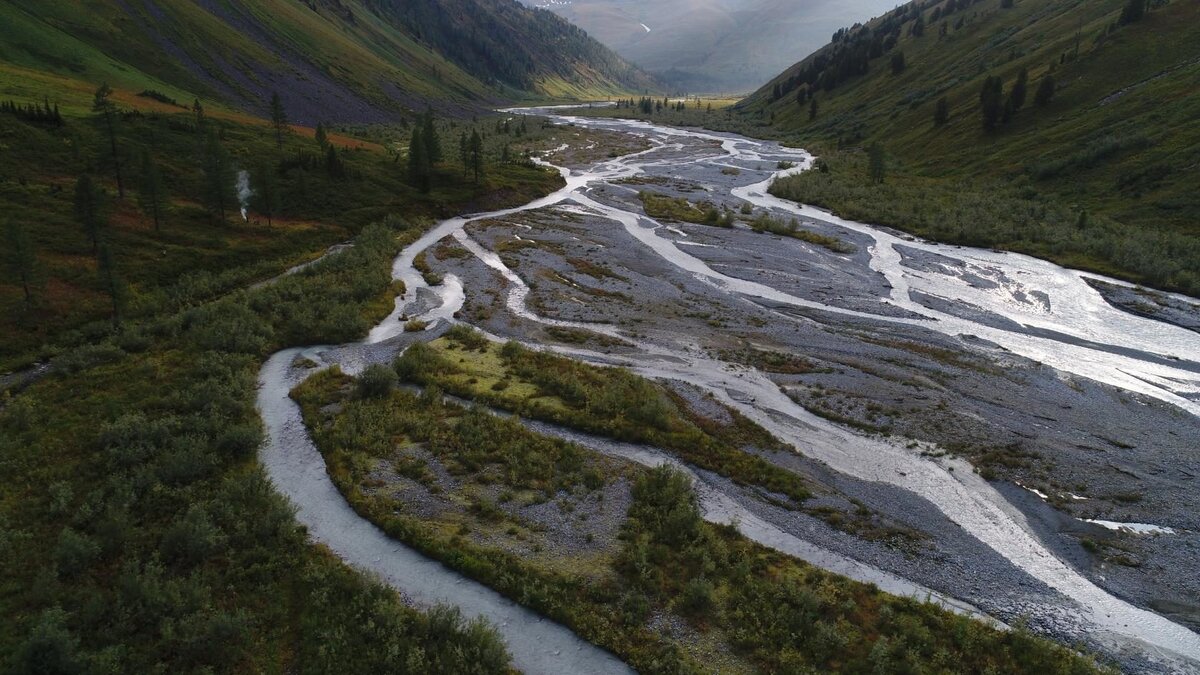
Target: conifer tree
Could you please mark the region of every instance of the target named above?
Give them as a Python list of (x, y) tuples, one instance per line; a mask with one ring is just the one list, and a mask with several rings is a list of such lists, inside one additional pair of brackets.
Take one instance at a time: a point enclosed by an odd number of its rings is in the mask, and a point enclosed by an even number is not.
[(1145, 16), (1147, 0), (1129, 0), (1123, 9), (1119, 21), (1120, 25), (1127, 25), (1141, 20)]
[(332, 178), (336, 180), (341, 180), (346, 177), (346, 173), (344, 164), (338, 154), (334, 145), (330, 144), (326, 145), (325, 164), (327, 174)]
[(1004, 111), (1003, 82), (999, 77), (990, 76), (985, 79), (980, 95), (981, 108), (983, 128), (987, 131), (993, 131), (999, 122)]
[(206, 119), (204, 108), (198, 98), (196, 98), (193, 103), (192, 110), (196, 131), (198, 132), (204, 129)]
[(324, 151), (329, 143), (327, 131), (323, 123), (318, 123), (315, 130), (315, 139), (319, 147)]
[(100, 278), (103, 285), (110, 298), (112, 313), (112, 322), (115, 327), (119, 327), (122, 321), (127, 293), (124, 282), (117, 271), (111, 247), (107, 241), (100, 246), (98, 257)]
[(1043, 108), (1048, 106), (1053, 98), (1056, 88), (1054, 77), (1047, 72), (1042, 78), (1035, 96), (1035, 105)]
[(1013, 111), (1018, 111), (1025, 105), (1027, 97), (1028, 79), (1028, 73), (1027, 68), (1022, 67), (1019, 73), (1016, 81), (1010, 94), (1010, 99)]
[(270, 103), (270, 118), (275, 131), (278, 148), (282, 149), (283, 137), (288, 127), (288, 121), (285, 108), (279, 95), (277, 92), (272, 92)]
[(140, 175), (138, 202), (141, 209), (146, 216), (153, 219), (155, 231), (161, 231), (161, 224), (166, 214), (168, 203), (166, 191), (160, 171), (148, 151), (143, 151), (141, 158)]
[(124, 199), (124, 186), (116, 133), (116, 122), (115, 118), (117, 110), (115, 104), (111, 101), (112, 89), (105, 81), (95, 92), (92, 109), (103, 118), (109, 135), (111, 156), (118, 192), (118, 199)]
[(474, 182), (478, 184), (483, 176), (484, 170), (484, 157), (483, 140), (477, 130), (472, 133), (469, 143), (469, 147), (471, 159), (471, 166), (474, 177)]
[(871, 182), (878, 184), (882, 184), (885, 179), (886, 170), (885, 161), (885, 154), (881, 145), (877, 141), (871, 145), (869, 152), (869, 171)]
[(808, 117), (809, 121), (813, 121), (817, 118), (819, 110), (819, 106), (817, 98), (815, 96), (810, 99), (809, 113)]
[(464, 178), (470, 173), (471, 157), (469, 143), (469, 138), (465, 130), (461, 134), (459, 140), (459, 156), (463, 172)]
[(408, 172), (409, 182), (421, 192), (426, 194), (431, 188), (431, 167), (428, 155), (428, 146), (424, 138), (421, 125), (416, 125), (413, 129), (409, 147), (408, 166)]
[(216, 131), (209, 131), (202, 155), (204, 181), (203, 186), (203, 201), (213, 218), (225, 224), (227, 211), (235, 202), (233, 191), (235, 182), (228, 154), (222, 146)]
[(281, 196), (276, 175), (273, 167), (267, 161), (260, 161), (256, 167), (253, 175), (255, 179), (255, 188), (252, 198), (252, 206), (257, 212), (266, 217), (268, 226), (271, 227), (273, 223), (273, 217), (277, 216), (281, 210)]
[(9, 278), (22, 288), (25, 307), (28, 309), (34, 305), (40, 286), (40, 271), (35, 249), (24, 227), (12, 219), (4, 223), (3, 234), (3, 249), (0, 253)]
[(441, 162), (443, 158), (442, 153), (440, 138), (436, 129), (435, 121), (432, 110), (428, 109), (424, 116), (422, 126), (422, 139), (425, 146), (425, 156), (429, 165), (431, 168)]
[(89, 174), (80, 174), (76, 182), (74, 196), (74, 214), (77, 223), (81, 225), (91, 244), (93, 256), (98, 253), (98, 247), (102, 232), (107, 223), (103, 201), (103, 197)]
[(942, 126), (948, 123), (950, 118), (950, 107), (947, 97), (943, 96), (937, 102), (935, 106), (934, 117), (934, 122), (936, 126)]

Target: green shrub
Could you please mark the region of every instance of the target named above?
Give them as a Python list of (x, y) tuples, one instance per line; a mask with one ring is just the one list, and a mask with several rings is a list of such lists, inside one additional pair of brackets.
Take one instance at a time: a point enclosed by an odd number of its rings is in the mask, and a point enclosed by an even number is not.
[(356, 392), (362, 398), (383, 398), (389, 395), (396, 385), (398, 380), (396, 372), (393, 368), (380, 364), (371, 364), (356, 379)]
[(88, 535), (81, 533), (70, 527), (65, 527), (60, 532), (53, 555), (55, 567), (60, 577), (73, 577), (83, 572), (96, 558), (100, 552), (100, 548)]
[(219, 548), (223, 543), (224, 537), (207, 512), (201, 505), (193, 504), (182, 518), (174, 522), (166, 531), (162, 539), (161, 550), (165, 561), (189, 567), (201, 562)]
[(487, 350), (491, 343), (486, 336), (479, 331), (465, 324), (455, 324), (445, 333), (445, 337), (457, 343), (467, 350), (483, 351)]

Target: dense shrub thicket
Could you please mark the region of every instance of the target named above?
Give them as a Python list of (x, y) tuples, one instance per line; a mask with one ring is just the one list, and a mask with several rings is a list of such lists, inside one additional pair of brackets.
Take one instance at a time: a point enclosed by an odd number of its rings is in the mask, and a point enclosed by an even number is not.
[[(749, 542), (732, 529), (704, 523), (687, 476), (669, 468), (627, 468), (634, 477), (631, 508), (613, 551), (611, 575), (598, 577), (577, 571), (591, 567), (583, 558), (568, 557), (551, 569), (496, 547), (481, 545), (407, 512), (403, 498), (373, 487), (377, 472), (357, 455), (396, 460), (398, 443), (417, 443), (459, 476), (490, 476), (511, 488), (579, 489), (578, 469), (596, 457), (591, 451), (537, 435), (516, 421), (444, 402), (438, 387), (432, 384), (422, 396), (395, 389), (387, 399), (355, 398), (356, 383), (335, 370), (316, 375), (294, 392), (339, 488), (357, 510), (395, 536), (526, 605), (564, 623), (589, 640), (613, 650), (642, 673), (694, 673), (706, 670), (678, 639), (650, 627), (683, 620), (705, 641), (724, 645), (748, 665), (761, 672), (987, 672), (1092, 673), (1095, 666), (1067, 650), (1018, 630), (1007, 634), (925, 603), (889, 596), (872, 587), (829, 574)], [(463, 508), (485, 526), (490, 513)], [(432, 350), (425, 355), (441, 360), (434, 367), (444, 368), (449, 360)]]
[(352, 249), (265, 288), (238, 294), (145, 327), (143, 340), (119, 340), (100, 358), (87, 358), (7, 403), (0, 415), (0, 466), (8, 479), (0, 503), (0, 646), (3, 666), (17, 673), (169, 672), (388, 672), (499, 673), (508, 669), (503, 645), (491, 630), (445, 609), (423, 614), (402, 605), (394, 592), (346, 568), (338, 559), (309, 545), (288, 504), (271, 487), (253, 457), (263, 435), (254, 404), (258, 361), (266, 352), (288, 344), (345, 340), (390, 308), (388, 262), (402, 240), (388, 227), (374, 225), (363, 232)]
[[(506, 379), (489, 388), (480, 388), (443, 351), (425, 344), (413, 345), (394, 364), (401, 379), (423, 385), (437, 385), (448, 392), (537, 419), (624, 441), (644, 443), (671, 450), (687, 461), (729, 477), (738, 483), (758, 485), (786, 497), (789, 506), (795, 507), (811, 495), (803, 479), (741, 449), (746, 444), (768, 449), (778, 448), (778, 442), (758, 426), (735, 413), (731, 425), (713, 425), (697, 417), (657, 385), (624, 369), (597, 367), (549, 353), (530, 350), (514, 342), (487, 348), (497, 351), (506, 367)], [(510, 391), (509, 380), (535, 385), (538, 396), (524, 396)]]
[[(1052, 259), (1067, 265), (1195, 295), (1200, 295), (1200, 240), (1185, 233), (1163, 229), (1131, 228), (1110, 219), (1045, 201), (1027, 198), (1013, 188), (998, 187), (988, 191), (916, 181), (875, 184), (865, 180), (855, 158), (840, 154), (829, 160), (838, 169), (827, 173), (809, 172), (775, 181), (770, 190), (776, 196), (828, 208), (844, 218), (890, 226), (943, 242), (982, 247), (999, 247)], [(1037, 166), (1037, 172), (1054, 172), (1075, 158), (1067, 157)]]

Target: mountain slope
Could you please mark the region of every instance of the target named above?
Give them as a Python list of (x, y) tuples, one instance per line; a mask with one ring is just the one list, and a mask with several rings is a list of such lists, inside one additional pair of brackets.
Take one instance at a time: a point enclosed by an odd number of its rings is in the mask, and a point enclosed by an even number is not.
[(658, 0), (652, 3), (623, 0), (527, 0), (555, 12), (575, 23), (628, 59), (659, 75), (674, 87), (696, 91), (748, 91), (824, 43), (834, 31), (856, 16), (867, 16), (892, 8), (895, 3), (888, 0), (853, 0), (847, 3), (830, 0)]
[[(1194, 95), (1200, 72), (1200, 2), (1176, 2), (1154, 8), (1138, 21), (1122, 20), (1126, 0), (1086, 2), (1018, 0), (1008, 9), (1001, 0), (911, 3), (856, 29), (781, 74), (738, 106), (745, 121), (768, 125), (764, 132), (822, 149), (833, 172), (790, 179), (778, 185), (777, 192), (944, 240), (1008, 248), (1166, 288), (1200, 294), (1200, 197), (1194, 189), (1200, 158), (1200, 98)], [(985, 130), (981, 95), (990, 76), (999, 84), (994, 129)], [(866, 147), (880, 142), (887, 176), (882, 186), (868, 179)], [(1023, 106), (1010, 106), (1022, 69), (1028, 74)], [(1049, 100), (1037, 103), (1037, 90), (1045, 81)], [(935, 113), (942, 98), (946, 120), (935, 124)], [(818, 112), (811, 116), (811, 97), (816, 95)]]
[(0, 7), (0, 62), (92, 81), (109, 80), (116, 86), (132, 89), (150, 88), (186, 102), (193, 96), (221, 101), (250, 112), (265, 113), (269, 91), (278, 91), (296, 121), (310, 124), (320, 120), (364, 122), (394, 119), (400, 112), (423, 109), (429, 103), (441, 108), (476, 107), (500, 100), (528, 97), (583, 97), (639, 89), (648, 83), (646, 76), (568, 23), (547, 12), (527, 8), (511, 0), (422, 1), (375, 0), (251, 0), (235, 3), (222, 0), (88, 0), (84, 11), (74, 3), (48, 3), (37, 0), (15, 0)]

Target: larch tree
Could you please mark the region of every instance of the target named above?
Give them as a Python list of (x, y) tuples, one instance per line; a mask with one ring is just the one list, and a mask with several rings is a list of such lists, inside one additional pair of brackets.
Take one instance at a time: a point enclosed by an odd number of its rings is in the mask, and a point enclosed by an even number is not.
[(1027, 99), (1028, 83), (1028, 68), (1022, 67), (1010, 93), (1010, 100), (1012, 103), (1012, 108), (1014, 112), (1019, 111), (1025, 104)]
[(252, 206), (257, 212), (266, 217), (268, 226), (272, 226), (274, 217), (278, 216), (282, 208), (282, 198), (274, 168), (269, 162), (261, 161), (257, 164), (253, 175), (255, 180), (255, 189), (252, 196)]
[(1042, 108), (1047, 107), (1053, 99), (1056, 89), (1056, 84), (1053, 76), (1047, 73), (1042, 78), (1035, 96), (1035, 105)]
[(192, 110), (196, 132), (200, 132), (204, 129), (206, 121), (206, 117), (204, 108), (198, 98), (195, 98), (192, 106)]
[(470, 174), (471, 168), (470, 142), (466, 130), (461, 132), (459, 140), (459, 156), (463, 172), (464, 178)]
[(221, 144), (218, 135), (211, 130), (207, 138), (202, 155), (203, 183), (203, 201), (212, 217), (222, 223), (226, 222), (227, 211), (236, 201), (234, 194), (235, 181), (228, 154)]
[(431, 168), (441, 162), (443, 158), (440, 139), (436, 128), (434, 115), (430, 108), (425, 114), (422, 121), (422, 132), (421, 136), (425, 147), (425, 155)]
[(421, 192), (426, 193), (430, 191), (432, 183), (432, 169), (428, 154), (428, 146), (424, 139), (421, 125), (414, 125), (409, 147), (408, 162), (408, 172), (409, 182)]
[(471, 167), (475, 183), (479, 183), (483, 176), (484, 172), (484, 150), (482, 137), (476, 129), (472, 134), (469, 143), (469, 147), (471, 163)]
[(34, 305), (40, 288), (40, 268), (35, 249), (24, 226), (13, 220), (7, 220), (3, 228), (3, 239), (4, 247), (2, 253), (4, 266), (10, 279), (22, 288), (25, 308), (29, 309)]
[(161, 173), (148, 150), (142, 152), (141, 160), (138, 199), (139, 206), (146, 216), (153, 219), (155, 232), (161, 231), (161, 224), (166, 215), (169, 202)]
[(272, 124), (274, 128), (277, 142), (277, 147), (281, 149), (284, 135), (288, 128), (288, 121), (286, 111), (278, 92), (273, 92), (270, 101), (270, 116)]
[(871, 182), (875, 184), (880, 184), (884, 183), (886, 175), (886, 166), (885, 153), (883, 148), (877, 141), (869, 147), (869, 174)]
[(1003, 82), (1000, 77), (990, 76), (984, 80), (980, 95), (982, 126), (987, 131), (993, 131), (1000, 121), (1004, 112)]
[(126, 303), (127, 290), (124, 282), (117, 271), (114, 257), (111, 246), (107, 241), (100, 246), (98, 258), (100, 279), (111, 302), (113, 327), (120, 327)]
[(97, 254), (101, 237), (106, 224), (106, 214), (101, 193), (90, 175), (85, 173), (80, 175), (75, 184), (73, 208), (75, 220), (81, 226), (91, 245), (93, 255)]
[(104, 122), (108, 133), (110, 144), (110, 158), (112, 162), (117, 186), (119, 199), (124, 199), (124, 186), (121, 168), (121, 164), (116, 131), (116, 119), (117, 109), (111, 98), (113, 91), (106, 81), (95, 91), (92, 110), (100, 115)]
[(944, 96), (939, 99), (935, 105), (934, 116), (934, 122), (936, 126), (943, 126), (949, 122), (950, 116), (950, 106), (947, 97)]
[(1141, 20), (1145, 16), (1146, 10), (1147, 0), (1128, 0), (1125, 6), (1122, 10), (1119, 21), (1120, 25), (1127, 25)]

